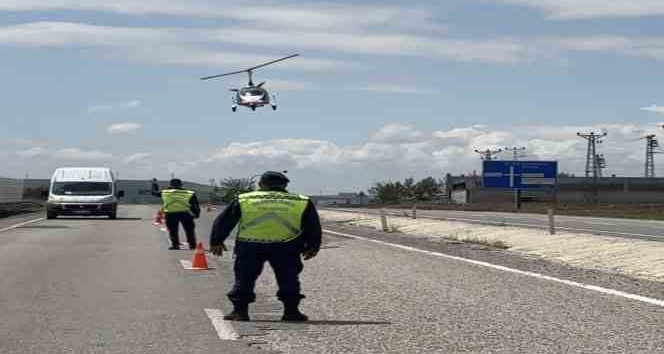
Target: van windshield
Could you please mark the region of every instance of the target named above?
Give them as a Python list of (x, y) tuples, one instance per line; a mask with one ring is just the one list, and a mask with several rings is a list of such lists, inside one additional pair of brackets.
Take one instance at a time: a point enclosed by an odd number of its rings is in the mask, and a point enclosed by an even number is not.
[(112, 183), (106, 182), (53, 182), (52, 194), (57, 195), (108, 195), (112, 194)]

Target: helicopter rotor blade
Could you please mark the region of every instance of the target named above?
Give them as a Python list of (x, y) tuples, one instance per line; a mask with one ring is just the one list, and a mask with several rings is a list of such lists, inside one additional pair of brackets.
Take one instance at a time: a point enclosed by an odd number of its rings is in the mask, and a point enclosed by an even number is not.
[(299, 52), (291, 55), (278, 59), (261, 64), (247, 69), (232, 72), (216, 75), (199, 78), (202, 80), (205, 80), (217, 78), (232, 75), (248, 72), (250, 76), (250, 82), (251, 80), (251, 75), (253, 70), (266, 66), (279, 62), (295, 57), (300, 56)]
[(229, 91), (234, 92), (239, 92), (239, 89), (229, 89)]
[(250, 71), (266, 66), (279, 62), (295, 57), (299, 56), (300, 55), (299, 53), (295, 53), (295, 54), (290, 55), (282, 58), (271, 61), (252, 67), (246, 70), (246, 71)]
[(247, 70), (241, 70), (239, 71), (231, 72), (218, 75), (211, 76), (199, 78), (202, 80), (205, 80), (217, 78), (227, 76), (243, 73), (249, 71)]

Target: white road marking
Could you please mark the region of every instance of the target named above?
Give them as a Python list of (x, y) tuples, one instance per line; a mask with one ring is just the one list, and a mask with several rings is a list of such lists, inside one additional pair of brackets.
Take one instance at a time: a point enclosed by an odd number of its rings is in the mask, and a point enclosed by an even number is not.
[(324, 230), (326, 233), (378, 244), (400, 249), (454, 260), (480, 266), (522, 275), (539, 279), (546, 280), (588, 290), (642, 302), (662, 307), (664, 307), (664, 300), (655, 299), (612, 289), (605, 288), (553, 277), (537, 273), (519, 270), (486, 262), (448, 255), (443, 253), (424, 250), (408, 246), (368, 238), (329, 230)]
[(36, 219), (24, 222), (17, 224), (4, 228), (0, 229), (0, 233), (18, 228), (24, 226), (34, 223), (44, 220), (44, 218), (40, 218)]
[(211, 321), (221, 340), (236, 340), (240, 338), (240, 335), (236, 332), (231, 323), (231, 322), (223, 319), (223, 314), (220, 310), (216, 309), (203, 309)]

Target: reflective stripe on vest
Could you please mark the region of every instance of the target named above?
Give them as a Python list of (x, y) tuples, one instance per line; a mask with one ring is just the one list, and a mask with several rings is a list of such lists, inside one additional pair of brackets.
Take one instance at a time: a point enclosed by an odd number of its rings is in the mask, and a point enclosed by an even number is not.
[(266, 243), (281, 243), (290, 241), (298, 237), (302, 231), (302, 217), (309, 201), (308, 197), (288, 193), (267, 191), (269, 192), (253, 192), (240, 195), (239, 200), (241, 212), (241, 217), (237, 239), (242, 241)]
[(166, 213), (189, 212), (191, 207), (190, 201), (193, 196), (195, 192), (189, 190), (179, 189), (166, 189), (161, 192), (161, 194), (164, 212)]

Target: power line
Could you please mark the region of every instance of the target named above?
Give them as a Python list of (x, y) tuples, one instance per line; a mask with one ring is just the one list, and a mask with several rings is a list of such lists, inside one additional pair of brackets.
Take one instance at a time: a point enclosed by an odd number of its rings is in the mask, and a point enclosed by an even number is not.
[(526, 147), (505, 147), (505, 151), (512, 151), (513, 155), (513, 159), (514, 161), (518, 161), (520, 157), (521, 158), (526, 157), (526, 155), (521, 153), (526, 150)]
[(494, 156), (502, 152), (502, 149), (493, 150), (489, 149), (482, 151), (476, 149), (475, 152), (481, 155), (481, 159), (484, 161), (492, 161)]
[(588, 133), (577, 133), (577, 136), (586, 139), (588, 142), (585, 173), (586, 177), (591, 177), (595, 178), (601, 176), (601, 170), (606, 167), (606, 161), (603, 155), (597, 154), (597, 145), (604, 142), (600, 139), (608, 135), (605, 131), (601, 134), (596, 134), (593, 132)]
[(598, 178), (601, 177), (602, 169), (606, 167), (606, 161), (603, 155), (597, 154), (597, 145), (602, 143), (601, 137), (602, 138), (608, 135), (605, 131), (600, 134), (595, 134), (594, 132), (584, 133), (577, 132), (577, 136), (586, 139), (588, 143), (586, 158), (586, 162), (585, 177), (592, 177), (593, 181), (593, 202), (599, 202)]
[(662, 153), (662, 151), (655, 150), (659, 147), (659, 143), (657, 139), (655, 134), (650, 134), (638, 139), (646, 141), (646, 152), (644, 174), (645, 178), (655, 178), (655, 172), (654, 155), (658, 153)]

